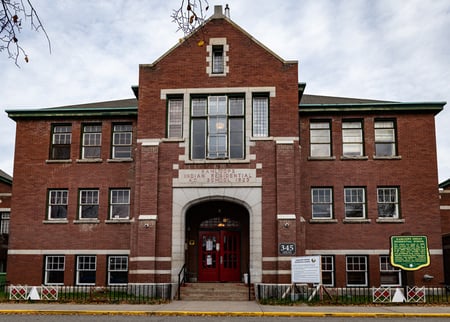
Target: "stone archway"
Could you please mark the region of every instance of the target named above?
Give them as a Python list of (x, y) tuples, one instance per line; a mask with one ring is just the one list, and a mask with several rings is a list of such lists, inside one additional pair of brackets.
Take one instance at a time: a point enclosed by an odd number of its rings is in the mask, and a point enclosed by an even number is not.
[(187, 213), (191, 207), (200, 204), (213, 201), (217, 203), (224, 202), (231, 206), (233, 204), (246, 210), (248, 214), (248, 264), (252, 282), (256, 283), (261, 281), (262, 273), (262, 226), (261, 187), (225, 188), (173, 188), (172, 221), (172, 282), (177, 282), (178, 278), (178, 274), (180, 270), (186, 262), (186, 249), (189, 243), (186, 232), (188, 228), (186, 223)]

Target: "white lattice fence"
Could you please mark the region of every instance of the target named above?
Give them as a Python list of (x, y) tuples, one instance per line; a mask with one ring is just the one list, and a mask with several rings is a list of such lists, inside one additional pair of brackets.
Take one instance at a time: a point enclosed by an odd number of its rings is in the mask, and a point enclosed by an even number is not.
[(12, 285), (9, 287), (10, 293), (10, 300), (27, 300), (28, 296), (28, 286), (16, 285)]
[(381, 287), (377, 288), (373, 288), (372, 291), (373, 302), (376, 303), (382, 303), (391, 302), (392, 300), (392, 289), (389, 287)]
[(56, 301), (58, 298), (58, 291), (57, 287), (48, 286), (44, 286), (11, 285), (9, 288), (9, 295), (10, 300), (39, 300)]
[(407, 287), (407, 302), (421, 303), (425, 303), (426, 301), (426, 296), (425, 287), (419, 287), (415, 286), (413, 287)]

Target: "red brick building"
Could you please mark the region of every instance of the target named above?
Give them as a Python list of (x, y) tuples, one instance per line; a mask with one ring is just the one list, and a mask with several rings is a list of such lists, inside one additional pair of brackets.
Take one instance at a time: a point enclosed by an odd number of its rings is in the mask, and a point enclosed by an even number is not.
[[(8, 279), (17, 284), (97, 285), (175, 283), (182, 267), (186, 265), (191, 281), (239, 281), (249, 272), (252, 283), (289, 283), (291, 279), (291, 258), (304, 255), (322, 255), (323, 283), (332, 286), (361, 286), (439, 283), (443, 281), (443, 269), (434, 117), (446, 104), (441, 102), (405, 103), (304, 95), (305, 84), (298, 82), (298, 65), (296, 61), (285, 61), (253, 38), (223, 14), (219, 5), (213, 16), (200, 28), (153, 63), (139, 65), (139, 85), (134, 87), (135, 99), (35, 110), (9, 110), (8, 114), (17, 124)], [(404, 274), (389, 264), (390, 235), (409, 235), (428, 236), (431, 264), (415, 273)], [(422, 281), (424, 273), (435, 276), (432, 282)]]
[(7, 174), (4, 171), (0, 170), (0, 273), (6, 272), (7, 262), (7, 254), (9, 235), (9, 225), (11, 208), (12, 186), (12, 177)]
[(446, 285), (450, 285), (450, 178), (439, 185), (441, 219), (442, 235), (443, 253), (444, 262), (445, 282)]

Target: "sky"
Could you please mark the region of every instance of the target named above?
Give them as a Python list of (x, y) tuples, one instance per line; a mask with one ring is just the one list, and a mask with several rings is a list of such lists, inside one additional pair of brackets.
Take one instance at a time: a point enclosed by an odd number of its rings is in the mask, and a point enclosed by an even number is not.
[[(449, 102), (436, 117), (436, 127), (439, 183), (450, 178), (450, 0), (282, 0), (227, 0), (223, 2), (209, 0), (208, 17), (212, 14), (214, 5), (229, 5), (231, 19), (255, 38), (283, 59), (299, 61), (299, 82), (306, 82), (306, 94), (364, 98), (404, 102)], [(181, 6), (181, 0), (31, 0), (51, 40), (51, 54), (44, 33), (31, 31), (26, 21), (19, 40), (30, 58), (29, 64), (19, 60), (19, 69), (5, 52), (0, 52), (0, 169), (13, 176), (15, 122), (9, 119), (5, 109), (42, 108), (132, 98), (131, 85), (138, 85), (138, 65), (152, 63), (175, 45), (184, 35), (170, 17), (173, 11)]]

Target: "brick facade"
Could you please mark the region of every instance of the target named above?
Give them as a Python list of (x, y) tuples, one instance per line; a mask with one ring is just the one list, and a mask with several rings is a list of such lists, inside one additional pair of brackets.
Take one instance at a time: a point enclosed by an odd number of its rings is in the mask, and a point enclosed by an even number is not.
[[(228, 281), (249, 272), (253, 283), (290, 283), (292, 256), (323, 255), (332, 261), (333, 286), (348, 286), (347, 255), (364, 262), (362, 287), (381, 284), (379, 257), (389, 255), (389, 237), (393, 235), (427, 235), (431, 255), (431, 265), (401, 279), (401, 284), (423, 283), (421, 276), (427, 273), (436, 277), (431, 283), (443, 281), (442, 257), (434, 118), (445, 103), (398, 103), (313, 96), (304, 94), (304, 84), (298, 84), (298, 64), (294, 61), (285, 61), (259, 43), (228, 18), (217, 13), (198, 30), (153, 63), (139, 66), (139, 86), (134, 89), (138, 100), (116, 101), (35, 111), (7, 111), (17, 124), (8, 278), (12, 283), (38, 285), (46, 282), (49, 256), (60, 256), (64, 261), (64, 285), (77, 284), (79, 256), (95, 256), (96, 266), (95, 285), (106, 285), (111, 282), (108, 271), (111, 256), (127, 257), (128, 283), (175, 283), (182, 266), (186, 263), (191, 281), (203, 281), (213, 268), (218, 270), (217, 280)], [(395, 156), (388, 158), (375, 157), (374, 121), (385, 119), (395, 122)], [(342, 121), (359, 120), (363, 127), (363, 157), (343, 158)], [(310, 123), (318, 120), (330, 123), (331, 155), (327, 158), (312, 158), (310, 154)], [(395, 187), (399, 193), (399, 218), (384, 221), (378, 217), (377, 192), (378, 187)], [(70, 159), (52, 160), (49, 154), (52, 144), (52, 129), (57, 124), (71, 124)], [(327, 187), (333, 190), (332, 218), (325, 220), (312, 219), (312, 188)], [(131, 158), (117, 160), (112, 154), (114, 124), (132, 124)], [(365, 191), (365, 217), (359, 220), (346, 219), (344, 205), (344, 188), (357, 187)], [(101, 156), (88, 160), (82, 158), (83, 127), (87, 124), (101, 124)], [(130, 190), (130, 216), (125, 221), (109, 218), (111, 203), (110, 189)], [(80, 219), (80, 192), (83, 188), (98, 190), (98, 218), (92, 221)], [(68, 191), (67, 218), (56, 220), (49, 218), (49, 192), (52, 188)], [(194, 158), (194, 141), (196, 120), (208, 127), (203, 149), (209, 153), (216, 148), (226, 149), (225, 156)], [(180, 137), (169, 137), (169, 101), (173, 99), (181, 100), (183, 106), (179, 115), (182, 126)], [(228, 105), (225, 114), (215, 115), (209, 97), (221, 97)], [(223, 64), (223, 74), (212, 74), (213, 50), (218, 48)], [(255, 99), (261, 97), (269, 105), (258, 120)], [(199, 116), (193, 105), (196, 99), (211, 105)], [(267, 132), (260, 135), (253, 132), (258, 125), (264, 127), (263, 118), (268, 117)], [(200, 239), (208, 233), (215, 235), (224, 231), (224, 239)], [(233, 98), (242, 105), (243, 112), (231, 112)], [(227, 239), (238, 231), (239, 245), (234, 247)], [(231, 129), (215, 141), (214, 133), (225, 126)], [(243, 152), (240, 158), (231, 158), (231, 150), (237, 146)], [(237, 270), (228, 276), (224, 267)], [(242, 121), (242, 128), (232, 127)]]

